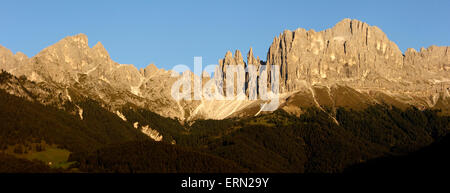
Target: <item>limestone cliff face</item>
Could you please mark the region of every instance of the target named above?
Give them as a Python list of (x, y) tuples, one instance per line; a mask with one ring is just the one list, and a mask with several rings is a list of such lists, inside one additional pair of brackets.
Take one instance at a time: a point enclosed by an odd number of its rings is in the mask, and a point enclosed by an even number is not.
[(88, 41), (87, 36), (83, 34), (67, 37), (38, 53), (35, 57), (31, 58), (31, 62), (35, 70), (42, 79), (54, 81), (59, 83), (70, 84), (79, 81), (79, 74), (87, 74), (91, 76), (100, 78), (118, 87), (131, 89), (131, 87), (138, 86), (141, 78), (139, 71), (133, 65), (122, 65), (113, 61), (106, 50), (100, 42), (91, 48), (88, 45)]
[(82, 34), (66, 37), (55, 44), (46, 48), (32, 58), (27, 58), (24, 54), (18, 53), (15, 55), (5, 48), (0, 48), (1, 65), (5, 70), (13, 72), (16, 75), (25, 75), (30, 79), (38, 82), (45, 81), (51, 81), (66, 85), (70, 85), (79, 82), (79, 78), (83, 74), (98, 78), (110, 83), (114, 86), (130, 90), (134, 87), (139, 86), (142, 77), (139, 71), (133, 65), (122, 65), (113, 61), (106, 50), (100, 42), (91, 48), (88, 45), (88, 40), (86, 35)]
[(405, 70), (408, 75), (411, 75), (417, 78), (423, 78), (425, 74), (423, 73), (437, 74), (437, 79), (441, 75), (447, 75), (450, 70), (450, 52), (449, 47), (430, 46), (428, 49), (422, 48), (419, 53), (414, 49), (411, 48), (406, 51), (404, 58)]
[(15, 72), (23, 70), (27, 70), (24, 68), (28, 68), (29, 58), (24, 54), (20, 52), (18, 52), (14, 54), (8, 49), (0, 45), (0, 66), (3, 70)]
[[(86, 35), (82, 34), (67, 37), (39, 52), (36, 56), (29, 58), (21, 53), (14, 54), (9, 50), (0, 46), (0, 68), (18, 76), (24, 75), (32, 81), (58, 84), (63, 88), (72, 88), (80, 91), (84, 95), (106, 103), (114, 108), (120, 108), (120, 106), (129, 102), (141, 107), (149, 108), (164, 116), (171, 117), (182, 117), (183, 112), (180, 111), (176, 102), (170, 97), (170, 89), (171, 85), (176, 79), (171, 77), (171, 72), (156, 68), (153, 64), (139, 70), (132, 65), (120, 64), (112, 60), (103, 45), (99, 42), (92, 48), (88, 46), (88, 39)], [(168, 109), (166, 106), (172, 106)]]
[[(217, 85), (223, 88), (222, 94), (226, 94), (225, 89), (226, 91), (227, 77), (227, 72), (228, 66), (234, 65), (235, 66), (241, 66), (244, 70), (250, 65), (252, 65), (256, 74), (255, 76), (249, 76), (248, 71), (243, 73), (245, 76), (244, 83), (245, 81), (245, 93), (248, 97), (249, 92), (256, 90), (257, 84), (257, 80), (259, 76), (259, 70), (261, 63), (259, 56), (256, 58), (254, 57), (252, 48), (251, 47), (247, 55), (247, 62), (244, 62), (243, 56), (239, 50), (236, 50), (234, 55), (234, 57), (230, 50), (226, 53), (224, 58), (219, 60), (219, 65), (215, 72), (215, 77)], [(237, 87), (237, 72), (234, 72), (234, 87)], [(237, 94), (236, 89), (234, 89), (234, 93)]]
[[(349, 91), (339, 90), (339, 96), (334, 96), (331, 88), (341, 88), (339, 85), (347, 86), (361, 93), (361, 95), (355, 95), (363, 101), (370, 99), (371, 103), (387, 103), (399, 106), (406, 105), (412, 105), (422, 108), (427, 108), (446, 103), (441, 101), (449, 101), (448, 94), (450, 87), (450, 63), (449, 47), (442, 47), (432, 46), (426, 49), (422, 48), (420, 52), (410, 48), (403, 54), (395, 43), (391, 41), (379, 28), (357, 20), (344, 19), (331, 28), (320, 32), (300, 28), (294, 31), (287, 30), (274, 39), (268, 51), (266, 63), (255, 59), (251, 48), (247, 56), (247, 63), (241, 61), (240, 52), (236, 51), (235, 57), (228, 51), (224, 59), (219, 61), (219, 67), (216, 73), (217, 84), (227, 85), (226, 70), (228, 65), (236, 65), (236, 61), (240, 61), (245, 66), (257, 63), (258, 69), (256, 80), (260, 78), (261, 69), (267, 68), (269, 78), (268, 87), (273, 80), (271, 73), (279, 73), (280, 92), (286, 101), (281, 108), (293, 110), (308, 103), (321, 108), (320, 96), (330, 97), (335, 101)], [(248, 97), (250, 95), (249, 90), (255, 87), (260, 88), (267, 85), (253, 85), (247, 73), (245, 85)], [(330, 91), (322, 93), (316, 93), (316, 86), (323, 86)], [(306, 95), (301, 97), (303, 101), (291, 102), (300, 95)], [(346, 102), (340, 102), (332, 103), (332, 106), (341, 106)], [(279, 71), (275, 72), (271, 65), (279, 65)], [(244, 114), (250, 112), (254, 114), (259, 110), (245, 110)], [(296, 103), (296, 107), (291, 106)]]
[[(225, 81), (227, 76), (228, 67), (231, 66), (240, 66), (244, 68), (245, 70), (246, 65), (243, 59), (243, 57), (240, 51), (236, 50), (234, 55), (234, 57), (230, 51), (229, 51), (225, 54), (225, 58), (219, 60), (219, 68), (222, 73), (217, 76), (222, 76), (217, 78), (221, 79), (219, 81), (222, 85), (220, 86), (224, 88), (224, 93), (226, 96), (227, 81)], [(237, 88), (238, 82), (237, 78), (234, 78), (233, 82), (234, 86), (233, 88), (235, 89), (233, 91), (236, 95), (237, 91)], [(238, 71), (234, 72), (235, 76), (233, 77), (237, 77)]]
[(349, 85), (359, 87), (392, 87), (391, 82), (407, 82), (417, 78), (424, 79), (436, 74), (438, 78), (450, 77), (449, 68), (450, 61), (447, 47), (439, 47), (433, 46), (418, 53), (409, 49), (404, 56), (395, 43), (389, 40), (385, 34), (377, 27), (356, 20), (344, 19), (332, 28), (318, 32), (311, 30), (307, 31), (300, 28), (294, 31), (287, 30), (274, 39), (267, 56), (267, 65), (280, 65), (280, 86), (281, 92), (296, 91), (305, 84), (313, 84), (317, 83), (328, 84), (339, 82), (344, 82)]

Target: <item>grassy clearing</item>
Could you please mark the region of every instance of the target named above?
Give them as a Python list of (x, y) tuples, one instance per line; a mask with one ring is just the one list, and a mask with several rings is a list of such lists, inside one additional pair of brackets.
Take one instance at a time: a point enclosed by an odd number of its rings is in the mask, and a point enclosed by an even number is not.
[[(43, 162), (53, 168), (61, 168), (66, 169), (70, 167), (74, 162), (67, 162), (68, 159), (71, 152), (65, 149), (61, 149), (54, 145), (50, 145), (43, 143), (38, 144), (42, 147), (39, 151), (34, 148), (25, 148), (21, 145), (10, 146), (2, 152), (4, 153), (12, 155), (16, 157), (31, 160), (37, 160)], [(26, 149), (26, 151), (20, 152), (17, 151), (18, 148), (22, 149)], [(31, 144), (30, 147), (33, 147), (37, 144)]]
[(31, 160), (37, 159), (36, 160), (42, 161), (50, 166), (50, 167), (55, 168), (67, 168), (72, 164), (69, 162), (67, 162), (69, 156), (71, 152), (68, 151), (64, 149), (60, 149), (51, 147), (52, 148), (48, 148), (44, 151), (38, 152), (30, 152), (26, 154), (23, 155), (23, 158)]

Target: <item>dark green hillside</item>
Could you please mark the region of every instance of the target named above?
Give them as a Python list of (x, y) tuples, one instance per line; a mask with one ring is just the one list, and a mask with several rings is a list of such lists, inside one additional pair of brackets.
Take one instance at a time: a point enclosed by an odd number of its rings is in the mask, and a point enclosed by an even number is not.
[(15, 96), (10, 95), (0, 89), (0, 146), (3, 150), (9, 145), (21, 144), (26, 145), (30, 143), (39, 143), (43, 140), (50, 144), (56, 144), (61, 148), (73, 151), (87, 150), (100, 147), (109, 144), (134, 140), (147, 137), (128, 124), (123, 121), (114, 114), (107, 111), (94, 101), (87, 100), (80, 105), (83, 110), (83, 120), (78, 116), (50, 106), (45, 106), (35, 102), (31, 102)]
[(99, 149), (95, 151), (76, 153), (72, 154), (68, 161), (75, 161), (78, 163), (75, 167), (87, 172), (103, 172), (138, 173), (217, 173), (240, 172), (248, 172), (232, 161), (222, 159), (222, 158), (194, 151), (184, 148), (160, 142), (156, 142), (148, 140), (140, 141), (130, 142)]
[(368, 161), (368, 162), (360, 164), (350, 167), (345, 170), (346, 173), (355, 174), (390, 174), (396, 175), (407, 174), (412, 176), (417, 175), (432, 174), (433, 177), (440, 172), (441, 176), (447, 175), (450, 170), (450, 159), (448, 155), (450, 154), (450, 136), (446, 136), (430, 145), (410, 154), (401, 156), (392, 156), (384, 157)]
[(240, 125), (236, 127), (233, 132), (218, 139), (212, 140), (208, 146), (208, 150), (212, 153), (237, 162), (255, 172), (338, 172), (343, 168), (360, 160), (381, 155), (384, 150), (378, 149), (373, 145), (354, 137), (350, 132), (332, 122), (325, 113), (312, 109), (310, 109), (299, 118), (290, 115), (282, 111), (278, 111), (272, 114), (262, 116), (242, 121)]
[(39, 161), (32, 161), (24, 159), (17, 158), (13, 156), (5, 154), (0, 153), (0, 173), (52, 173), (63, 172), (63, 170), (53, 169), (49, 167), (43, 163)]
[(274, 171), (309, 172), (337, 172), (350, 165), (383, 156), (403, 154), (414, 151), (431, 143), (436, 139), (445, 135), (450, 129), (450, 118), (438, 116), (438, 112), (429, 110), (422, 111), (412, 108), (402, 111), (398, 109), (380, 105), (370, 107), (361, 111), (346, 110), (342, 108), (338, 110), (337, 120), (339, 125), (334, 122), (324, 113), (315, 109), (310, 109), (298, 118), (279, 111), (269, 115), (243, 120), (238, 128), (228, 136), (217, 139), (209, 146), (209, 150), (213, 153), (238, 162), (249, 168), (265, 168), (269, 171)]
[[(172, 120), (164, 118), (145, 110), (131, 110), (127, 112), (128, 117), (134, 113), (133, 120), (140, 121), (150, 120), (147, 123), (152, 125), (163, 134), (165, 138), (173, 139), (177, 142), (177, 146), (184, 146), (192, 148), (233, 161), (253, 172), (340, 172), (346, 167), (378, 157), (408, 153), (430, 144), (437, 138), (443, 136), (448, 132), (450, 124), (449, 118), (438, 116), (438, 111), (427, 110), (422, 111), (412, 107), (404, 110), (382, 105), (375, 105), (359, 111), (341, 108), (337, 109), (337, 118), (338, 124), (325, 113), (315, 108), (306, 109), (304, 114), (298, 117), (289, 114), (281, 110), (269, 114), (241, 119), (211, 120), (199, 120), (190, 125), (180, 125)], [(139, 115), (147, 115), (139, 118)]]
[(130, 125), (138, 121), (140, 127), (141, 126), (148, 125), (152, 128), (157, 130), (163, 137), (163, 141), (172, 142), (174, 136), (178, 135), (182, 135), (186, 130), (185, 126), (181, 125), (179, 121), (174, 119), (163, 117), (155, 113), (145, 109), (139, 108), (132, 104), (128, 104), (123, 107), (121, 111), (126, 118)]
[(433, 110), (427, 110), (421, 111), (414, 107), (410, 107), (403, 111), (395, 107), (390, 107), (375, 105), (361, 111), (347, 110), (340, 107), (337, 111), (337, 119), (341, 125), (353, 134), (356, 138), (383, 146), (390, 149), (391, 151), (400, 153), (413, 151), (431, 143), (436, 139), (445, 135), (450, 130), (450, 121), (449, 117), (443, 117), (438, 115), (439, 111)]

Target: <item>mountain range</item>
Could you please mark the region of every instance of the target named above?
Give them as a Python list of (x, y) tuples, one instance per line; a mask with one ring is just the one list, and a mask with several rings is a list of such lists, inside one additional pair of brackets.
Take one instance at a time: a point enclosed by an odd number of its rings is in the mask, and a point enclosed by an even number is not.
[[(165, 145), (143, 142), (153, 152), (156, 145), (170, 153), (188, 154), (187, 157), (201, 157), (214, 163), (230, 165), (230, 171), (284, 171), (337, 172), (350, 165), (383, 155), (410, 152), (430, 144), (436, 139), (445, 135), (449, 128), (448, 119), (450, 112), (450, 47), (430, 46), (419, 51), (409, 48), (404, 54), (379, 28), (357, 20), (344, 19), (331, 28), (318, 32), (300, 28), (293, 31), (286, 30), (274, 38), (268, 50), (266, 62), (254, 56), (250, 47), (245, 60), (240, 50), (226, 52), (224, 59), (219, 59), (213, 78), (206, 73), (197, 74), (187, 71), (182, 73), (193, 80), (212, 81), (218, 85), (227, 84), (227, 67), (239, 65), (243, 67), (256, 66), (258, 80), (262, 71), (269, 73), (267, 85), (276, 81), (274, 75), (279, 77), (279, 108), (273, 112), (265, 112), (260, 109), (268, 100), (226, 100), (175, 100), (171, 94), (171, 88), (179, 78), (177, 71), (158, 69), (153, 63), (140, 70), (130, 64), (120, 64), (112, 60), (107, 51), (100, 42), (89, 48), (87, 35), (81, 34), (67, 37), (44, 49), (31, 58), (20, 52), (14, 53), (0, 45), (0, 68), (4, 70), (0, 80), (0, 88), (5, 98), (12, 101), (23, 100), (23, 105), (33, 105), (28, 109), (35, 113), (44, 110), (53, 116), (53, 111), (64, 112), (58, 119), (76, 123), (78, 129), (99, 128), (95, 132), (82, 134), (62, 122), (58, 127), (65, 127), (88, 144), (92, 144), (106, 154), (117, 155), (126, 150), (122, 147), (144, 146), (131, 141), (147, 137), (154, 141), (162, 141)], [(13, 140), (2, 148), (7, 149), (20, 143), (31, 144), (44, 142), (45, 146), (59, 145), (57, 149), (65, 149), (72, 152), (70, 160), (78, 163), (78, 169), (92, 171), (106, 171), (90, 164), (89, 159), (106, 159), (88, 152), (90, 148), (79, 145), (67, 144), (46, 134), (36, 142), (37, 135), (27, 134), (33, 142)], [(252, 128), (256, 131), (267, 132), (262, 138), (273, 140), (275, 136), (288, 140), (290, 145), (263, 141), (243, 128)], [(244, 93), (248, 97), (253, 88), (265, 87), (258, 82), (254, 85), (246, 75)], [(235, 149), (240, 147), (261, 157), (260, 163), (250, 163), (253, 158), (245, 158), (245, 153)], [(319, 152), (328, 151), (322, 148), (338, 144), (341, 148), (337, 154), (315, 155)], [(309, 128), (298, 133), (286, 130), (296, 124)], [(330, 165), (329, 156), (340, 155), (343, 161)], [(365, 125), (383, 117), (387, 122), (372, 127)], [(25, 123), (11, 122), (14, 127), (28, 127), (25, 119)], [(39, 135), (48, 132), (60, 136), (57, 131), (42, 130)], [(116, 143), (127, 143), (123, 146), (103, 146), (102, 143), (110, 145)], [(417, 117), (427, 122), (417, 126)], [(15, 104), (4, 103), (5, 107), (13, 109)], [(106, 131), (107, 127), (114, 128), (116, 134)], [(267, 160), (264, 156), (273, 156), (274, 160)], [(109, 122), (114, 126), (105, 126), (103, 122)], [(28, 112), (17, 112), (18, 117)], [(169, 145), (182, 146), (180, 150)], [(126, 169), (115, 168), (119, 171), (130, 171)], [(225, 167), (214, 171), (226, 171)], [(212, 126), (211, 131), (202, 131)], [(76, 140), (67, 135), (67, 140)], [(307, 130), (318, 127), (318, 131)], [(316, 126), (310, 121), (318, 121)], [(257, 95), (261, 94), (256, 88)]]

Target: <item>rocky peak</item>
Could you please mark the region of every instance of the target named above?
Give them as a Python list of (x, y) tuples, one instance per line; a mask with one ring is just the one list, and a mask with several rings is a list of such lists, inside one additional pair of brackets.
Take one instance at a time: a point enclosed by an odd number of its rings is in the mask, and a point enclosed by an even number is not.
[(65, 42), (78, 45), (81, 47), (84, 47), (88, 45), (88, 38), (85, 34), (81, 33), (73, 36), (69, 36), (61, 40), (63, 42)]
[(380, 86), (380, 84), (366, 78), (370, 74), (390, 80), (399, 78), (406, 79), (409, 75), (404, 73), (409, 63), (404, 63), (403, 55), (396, 44), (389, 40), (385, 34), (376, 26), (370, 26), (366, 23), (356, 20), (344, 19), (331, 28), (323, 31), (317, 32), (313, 30), (298, 29), (294, 31), (286, 30), (279, 36), (275, 38), (269, 50), (267, 57), (267, 64), (280, 66), (280, 88), (282, 92), (293, 91), (298, 89), (306, 83), (311, 84), (321, 83), (324, 84), (332, 84), (338, 81), (351, 82), (352, 85), (359, 86)]
[(255, 65), (259, 65), (259, 56), (256, 60), (254, 56), (252, 47), (251, 46), (247, 55), (247, 64)]
[(0, 45), (0, 67), (4, 69), (9, 69), (11, 64), (10, 64), (14, 57), (13, 53), (8, 49)]
[[(17, 75), (25, 75), (32, 80), (39, 81), (50, 81), (60, 83), (64, 85), (71, 85), (79, 83), (81, 76), (87, 75), (90, 80), (96, 81), (101, 80), (108, 83), (116, 89), (120, 89), (129, 90), (136, 95), (140, 95), (139, 86), (142, 84), (143, 76), (133, 65), (122, 65), (117, 63), (112, 60), (101, 42), (99, 42), (91, 48), (88, 45), (88, 37), (82, 33), (74, 36), (69, 36), (46, 48), (31, 59), (29, 65), (21, 61), (22, 66), (13, 72)], [(18, 53), (15, 60), (22, 60), (27, 59), (25, 55)], [(12, 62), (8, 62), (10, 68), (16, 64)], [(149, 74), (149, 69), (146, 73)]]
[(29, 59), (27, 55), (21, 52), (17, 52), (15, 55), (15, 56), (18, 60), (23, 61)]
[(82, 50), (86, 50), (89, 48), (88, 43), (88, 39), (86, 35), (81, 33), (73, 36), (68, 36), (62, 39), (53, 45), (46, 48), (37, 55), (47, 54), (46, 53), (58, 50), (64, 51), (67, 50), (71, 51)]
[(100, 55), (100, 56), (109, 58), (110, 57), (108, 52), (107, 51), (104, 47), (102, 43), (100, 42), (98, 42), (94, 47), (93, 45), (92, 50)]
[(15, 71), (19, 69), (17, 68), (23, 64), (21, 63), (27, 63), (28, 61), (28, 57), (24, 54), (22, 52), (18, 52), (15, 54), (10, 50), (0, 45), (0, 69), (7, 70), (5, 71), (10, 71), (14, 70)]
[(421, 76), (425, 73), (436, 73), (441, 74), (450, 71), (450, 58), (449, 47), (440, 47), (433, 45), (425, 49), (422, 47), (419, 53), (414, 49), (411, 48), (406, 51), (404, 57), (404, 65), (411, 71), (415, 72), (415, 76)]
[[(253, 48), (252, 50), (251, 46), (247, 54), (247, 64), (244, 60), (242, 54), (239, 50), (236, 50), (234, 56), (232, 55), (230, 51), (227, 51), (224, 58), (219, 60), (219, 66), (216, 70), (214, 74), (214, 78), (219, 88), (222, 87), (223, 92), (219, 91), (223, 94), (225, 93), (227, 81), (227, 67), (231, 65), (241, 65), (245, 68), (249, 64), (259, 66), (260, 64), (260, 60), (258, 56), (256, 59), (253, 53)], [(249, 93), (257, 87), (256, 82), (258, 75), (254, 76), (250, 76), (248, 72), (240, 72), (245, 75), (244, 80), (245, 84), (244, 89), (246, 95), (249, 96)], [(237, 71), (234, 76), (234, 92), (237, 93)], [(256, 73), (260, 72), (259, 71), (259, 67), (256, 68)], [(253, 97), (256, 93), (252, 93)], [(252, 83), (248, 84), (250, 80)]]
[(221, 67), (229, 65), (244, 65), (245, 63), (243, 59), (243, 57), (240, 51), (239, 50), (235, 50), (235, 52), (234, 57), (231, 51), (227, 51), (224, 58), (219, 60), (219, 64)]
[(80, 68), (79, 64), (82, 63), (83, 60), (86, 61), (88, 57), (90, 49), (89, 50), (88, 41), (86, 35), (82, 34), (80, 34), (73, 36), (69, 36), (46, 48), (37, 54), (34, 58), (41, 62), (50, 63), (54, 63), (59, 66), (62, 66), (74, 68)]
[(13, 54), (8, 48), (4, 47), (1, 45), (0, 46), (0, 56), (10, 55), (14, 55)]
[(210, 78), (210, 74), (205, 70), (203, 72), (202, 70), (202, 75), (201, 76), (205, 78)]
[(231, 52), (232, 51), (227, 51), (223, 60), (222, 63), (227, 64), (231, 64), (233, 60), (233, 56)]
[(245, 65), (242, 54), (240, 54), (242, 53), (238, 50), (235, 51), (234, 60), (234, 64), (237, 65)]
[(158, 69), (153, 63), (148, 65), (143, 69), (143, 73), (144, 77), (148, 78), (149, 77), (157, 73), (159, 69)]

